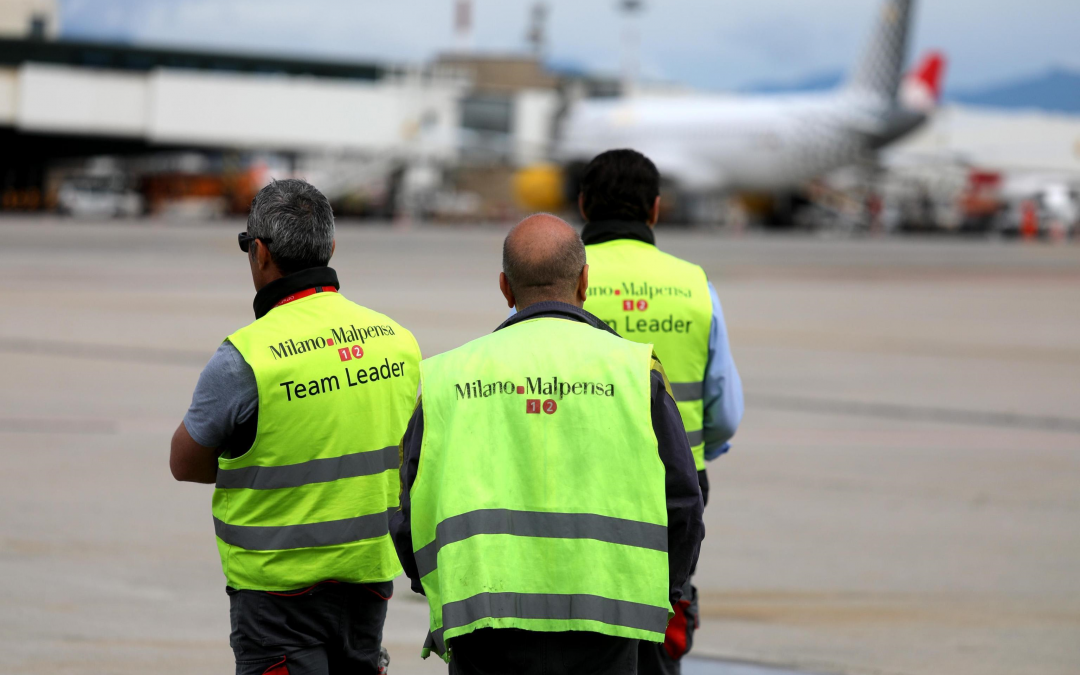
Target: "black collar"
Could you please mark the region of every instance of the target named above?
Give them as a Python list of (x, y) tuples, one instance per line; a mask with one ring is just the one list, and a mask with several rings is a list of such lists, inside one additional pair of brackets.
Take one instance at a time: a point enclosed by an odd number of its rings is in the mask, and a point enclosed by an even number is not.
[(253, 302), (253, 306), (256, 319), (260, 319), (273, 309), (278, 302), (292, 294), (312, 288), (329, 287), (340, 288), (336, 272), (330, 267), (313, 267), (280, 278), (269, 283), (257, 292)]
[(576, 321), (588, 324), (596, 328), (618, 335), (610, 326), (590, 313), (574, 305), (557, 301), (542, 301), (531, 305), (513, 315), (500, 325), (496, 330), (497, 331), (521, 322), (537, 318), (556, 318)]
[(621, 239), (628, 239), (640, 241), (655, 246), (655, 237), (653, 229), (643, 222), (618, 221), (602, 221), (587, 223), (581, 235), (585, 245), (598, 244)]

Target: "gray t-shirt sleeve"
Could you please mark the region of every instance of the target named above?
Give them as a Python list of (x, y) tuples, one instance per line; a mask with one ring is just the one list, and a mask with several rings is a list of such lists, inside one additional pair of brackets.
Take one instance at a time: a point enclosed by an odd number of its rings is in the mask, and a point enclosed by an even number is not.
[(221, 344), (201, 373), (193, 395), (192, 401), (183, 421), (186, 428), (193, 440), (204, 447), (219, 448), (239, 425), (251, 419), (258, 409), (258, 391), (254, 372), (232, 344), (227, 341)]

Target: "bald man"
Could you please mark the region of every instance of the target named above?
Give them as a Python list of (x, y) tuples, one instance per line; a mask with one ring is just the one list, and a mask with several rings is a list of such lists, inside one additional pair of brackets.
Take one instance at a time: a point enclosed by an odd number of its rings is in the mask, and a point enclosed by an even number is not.
[(581, 238), (568, 224), (553, 216), (537, 214), (519, 223), (505, 239), (499, 289), (516, 313), (491, 334), (421, 363), (422, 404), (418, 404), (402, 442), (401, 509), (391, 520), (391, 534), (414, 591), (428, 596), (431, 629), (423, 654), (434, 651), (449, 662), (451, 674), (636, 674), (639, 641), (663, 642), (672, 604), (678, 601), (703, 538), (702, 501), (694, 461), (677, 406), (651, 346), (622, 339), (603, 322), (582, 309), (588, 284), (588, 267)]

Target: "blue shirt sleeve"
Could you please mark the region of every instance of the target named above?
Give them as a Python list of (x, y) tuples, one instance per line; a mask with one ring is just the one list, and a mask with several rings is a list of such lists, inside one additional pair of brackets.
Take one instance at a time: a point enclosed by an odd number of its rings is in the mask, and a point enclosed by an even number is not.
[(708, 349), (708, 357), (704, 385), (704, 422), (703, 427), (705, 458), (711, 461), (730, 450), (730, 440), (735, 434), (744, 412), (743, 390), (741, 380), (732, 356), (721, 305), (713, 283), (708, 283), (713, 310)]

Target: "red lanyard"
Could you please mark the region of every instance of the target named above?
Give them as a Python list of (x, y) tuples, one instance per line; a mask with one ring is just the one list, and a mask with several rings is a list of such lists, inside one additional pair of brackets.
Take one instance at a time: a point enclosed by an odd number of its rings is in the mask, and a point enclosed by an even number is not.
[(292, 294), (284, 298), (275, 304), (274, 307), (278, 307), (299, 299), (321, 292), (338, 292), (337, 289), (332, 286), (325, 286), (327, 287), (318, 286)]

